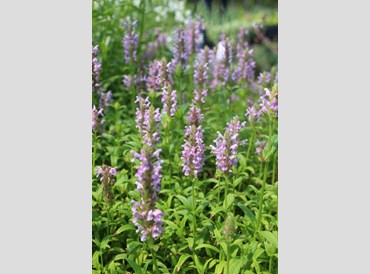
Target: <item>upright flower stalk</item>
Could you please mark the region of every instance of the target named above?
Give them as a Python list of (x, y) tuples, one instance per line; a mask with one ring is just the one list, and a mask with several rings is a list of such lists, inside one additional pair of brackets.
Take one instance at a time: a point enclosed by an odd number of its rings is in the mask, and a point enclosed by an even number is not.
[(99, 179), (100, 176), (100, 181), (102, 185), (102, 189), (104, 194), (105, 201), (110, 204), (112, 203), (113, 199), (112, 186), (114, 185), (115, 181), (114, 177), (115, 177), (117, 173), (116, 168), (108, 166), (102, 165), (104, 166), (98, 166), (96, 170), (96, 175)]
[[(182, 146), (183, 149), (181, 158), (182, 162), (182, 170), (185, 176), (192, 177), (192, 200), (193, 222), (193, 232), (194, 244), (195, 246), (196, 232), (196, 225), (195, 202), (195, 187), (196, 181), (203, 168), (205, 160), (205, 146), (203, 140), (203, 130), (201, 124), (200, 124), (203, 118), (200, 107), (203, 102), (204, 104), (204, 98), (207, 94), (207, 89), (202, 90), (198, 88), (205, 86), (206, 75), (204, 76), (205, 71), (198, 67), (198, 69), (195, 73), (194, 77), (196, 84), (196, 88), (194, 91), (194, 95), (187, 119), (188, 124), (185, 128), (185, 138), (184, 143)], [(206, 64), (201, 67), (206, 69)]]
[(98, 45), (94, 46), (92, 46), (92, 92), (100, 92), (101, 88), (100, 79), (99, 81), (100, 73), (102, 68), (102, 64), (101, 63), (98, 59), (99, 49)]
[(131, 200), (132, 206), (133, 222), (137, 228), (137, 232), (139, 232), (141, 241), (145, 241), (149, 238), (153, 239), (159, 237), (163, 230), (162, 223), (163, 212), (156, 208), (156, 203), (158, 199), (158, 193), (160, 189), (162, 175), (160, 174), (162, 161), (159, 157), (161, 150), (156, 148), (160, 138), (159, 123), (161, 116), (158, 109), (154, 109), (150, 104), (149, 100), (144, 98), (138, 97), (139, 107), (136, 112), (136, 117), (137, 127), (142, 138), (143, 146), (140, 153), (132, 152), (133, 156), (132, 161), (139, 160), (140, 164), (135, 175), (138, 179), (135, 183), (138, 191), (141, 197), (140, 201)]
[(138, 43), (139, 39), (137, 33), (136, 34), (137, 23), (139, 23), (135, 20), (136, 21), (124, 21), (122, 22), (122, 26), (125, 32), (125, 34), (123, 38), (122, 43), (124, 51), (124, 60), (126, 64), (130, 64), (132, 62), (137, 61), (137, 57)]
[(218, 136), (214, 141), (216, 146), (211, 145), (211, 153), (216, 155), (216, 165), (219, 171), (223, 173), (225, 177), (225, 204), (227, 209), (228, 181), (228, 177), (227, 175), (232, 173), (232, 167), (237, 165), (239, 159), (237, 156), (238, 151), (238, 147), (240, 143), (239, 136), (241, 129), (245, 127), (246, 123), (244, 120), (241, 124), (237, 115), (231, 121), (227, 123), (227, 126), (223, 135), (219, 132), (217, 132)]

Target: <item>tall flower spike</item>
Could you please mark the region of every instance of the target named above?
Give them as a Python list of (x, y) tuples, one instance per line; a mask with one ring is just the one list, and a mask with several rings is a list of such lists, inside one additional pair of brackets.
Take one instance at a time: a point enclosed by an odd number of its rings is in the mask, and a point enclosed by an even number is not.
[(106, 106), (112, 102), (112, 93), (113, 92), (109, 91), (105, 93), (101, 92), (100, 95), (99, 108), (104, 109)]
[(180, 28), (176, 28), (174, 34), (173, 58), (173, 62), (176, 67), (179, 63), (183, 68), (188, 63), (189, 57), (188, 51), (186, 49), (186, 41), (185, 43), (186, 38), (186, 34), (184, 30)]
[(186, 32), (186, 38), (185, 42), (186, 46), (186, 50), (188, 55), (192, 55), (194, 53), (199, 51), (203, 42), (203, 38), (201, 34), (205, 29), (205, 24), (199, 20), (189, 21), (188, 26)]
[(270, 112), (274, 113), (278, 118), (278, 92), (277, 85), (275, 85), (276, 88), (273, 89), (273, 92), (269, 92), (271, 91), (267, 88), (263, 89), (265, 90), (265, 94), (264, 95), (260, 97), (261, 102), (260, 104), (261, 108), (258, 112), (258, 116), (260, 116), (264, 114), (269, 114)]
[(240, 130), (245, 127), (246, 122), (240, 123), (238, 116), (235, 116), (231, 122), (227, 123), (227, 128), (226, 126), (224, 136), (218, 131), (218, 136), (214, 142), (216, 143), (216, 146), (211, 145), (211, 153), (216, 154), (216, 164), (219, 170), (226, 173), (232, 173), (232, 166), (236, 166), (239, 159), (236, 156), (238, 147), (240, 142), (239, 137)]
[(123, 21), (122, 24), (123, 29), (124, 27), (125, 34), (122, 41), (124, 50), (124, 57), (125, 61), (127, 64), (133, 61), (137, 61), (137, 55), (136, 57), (138, 45), (138, 36), (136, 33), (137, 22), (136, 20), (132, 22), (128, 21)]
[(103, 116), (104, 118), (103, 109), (96, 110), (95, 104), (92, 109), (92, 130), (99, 130), (104, 123)]
[(213, 77), (212, 88), (216, 88), (219, 85), (226, 85), (230, 78), (230, 69), (232, 62), (233, 56), (232, 49), (232, 45), (230, 41), (226, 38), (225, 34), (221, 34), (221, 37), (219, 42), (217, 46), (217, 48), (214, 67), (213, 72)]
[(205, 153), (205, 146), (203, 142), (203, 130), (201, 126), (196, 127), (195, 125), (185, 126), (185, 143), (182, 145), (183, 149), (181, 160), (183, 161), (182, 165), (185, 176), (191, 176), (198, 177), (202, 170), (205, 160), (204, 151)]
[(163, 105), (163, 112), (172, 117), (175, 115), (175, 111), (177, 110), (177, 102), (176, 97), (177, 99), (177, 94), (176, 90), (172, 90), (171, 85), (164, 85), (163, 89), (162, 90), (162, 97), (161, 101)]
[(92, 47), (92, 92), (96, 91), (99, 92), (100, 92), (101, 86), (99, 78), (102, 67), (101, 63), (98, 59), (97, 57), (99, 53), (99, 49), (98, 45)]
[(161, 150), (156, 148), (155, 145), (159, 140), (159, 122), (161, 118), (159, 110), (150, 105), (149, 100), (138, 97), (139, 107), (137, 111), (138, 116), (136, 118), (138, 128), (143, 140), (143, 146), (140, 153), (132, 151), (133, 157), (132, 161), (139, 160), (140, 164), (135, 175), (137, 179), (136, 184), (137, 190), (141, 197), (139, 202), (132, 200), (132, 206), (133, 222), (137, 228), (137, 232), (139, 232), (141, 241), (146, 241), (149, 234), (152, 238), (157, 238), (163, 231), (163, 225), (162, 218), (165, 214), (155, 207), (158, 199), (158, 193), (160, 189), (162, 175), (160, 174), (162, 161), (159, 157)]
[(96, 172), (96, 176), (101, 178), (100, 179), (100, 183), (101, 182), (105, 200), (110, 204), (113, 200), (112, 186), (113, 186), (115, 182), (114, 177), (117, 173), (116, 168), (108, 166), (102, 165), (104, 166), (98, 166)]
[(187, 122), (193, 125), (198, 126), (199, 124), (203, 119), (203, 114), (201, 112), (200, 108), (196, 107), (197, 106), (192, 106), (189, 111), (188, 117), (187, 118)]

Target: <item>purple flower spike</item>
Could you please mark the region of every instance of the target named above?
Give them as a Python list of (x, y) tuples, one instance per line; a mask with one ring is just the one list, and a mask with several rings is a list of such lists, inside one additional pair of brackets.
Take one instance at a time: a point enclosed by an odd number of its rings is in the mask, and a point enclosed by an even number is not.
[(198, 126), (199, 124), (203, 119), (203, 115), (198, 107), (192, 106), (190, 109), (187, 119), (187, 123), (188, 122), (191, 124)]
[(99, 179), (100, 176), (100, 182), (101, 182), (105, 200), (110, 204), (113, 200), (112, 186), (113, 186), (115, 182), (114, 177), (117, 173), (115, 168), (103, 165), (104, 166), (98, 166), (96, 170), (96, 175)]
[(122, 41), (124, 50), (124, 58), (126, 63), (128, 64), (134, 61), (137, 61), (137, 55), (136, 57), (138, 45), (138, 36), (136, 33), (137, 21), (129, 22), (131, 21), (125, 21), (121, 23), (123, 28), (124, 28), (125, 34)]
[(133, 222), (137, 228), (137, 232), (139, 232), (141, 241), (146, 241), (148, 235), (156, 239), (163, 231), (162, 222), (163, 212), (156, 208), (156, 203), (158, 199), (158, 193), (160, 189), (162, 175), (161, 174), (161, 165), (163, 161), (160, 158), (161, 149), (157, 149), (155, 146), (159, 141), (160, 135), (159, 128), (159, 124), (161, 117), (159, 110), (150, 105), (149, 99), (138, 96), (136, 100), (139, 105), (136, 112), (136, 125), (142, 138), (143, 146), (140, 153), (132, 151), (133, 157), (132, 161), (139, 160), (140, 164), (135, 175), (137, 181), (135, 182), (137, 190), (141, 196), (141, 202), (132, 201), (132, 206)]
[(238, 116), (235, 116), (231, 122), (227, 123), (227, 128), (226, 126), (224, 136), (218, 131), (218, 136), (214, 142), (216, 143), (216, 147), (211, 145), (211, 153), (216, 154), (216, 164), (219, 170), (223, 172), (232, 173), (232, 166), (236, 166), (239, 159), (236, 157), (239, 144), (240, 144), (239, 137), (240, 130), (245, 127), (246, 122), (240, 123)]
[(98, 59), (99, 49), (98, 45), (92, 47), (92, 92), (96, 91), (99, 92), (100, 92), (101, 88), (101, 86), (99, 78), (102, 67), (102, 65), (100, 61)]
[(162, 97), (161, 101), (163, 105), (163, 111), (165, 114), (166, 112), (168, 116), (173, 117), (175, 114), (176, 109), (177, 111), (177, 94), (176, 90), (172, 90), (171, 92), (171, 86), (169, 86), (165, 85), (162, 90)]
[(186, 34), (184, 30), (180, 28), (176, 28), (174, 34), (173, 58), (173, 62), (176, 67), (179, 64), (183, 67), (188, 64), (189, 56), (188, 52), (186, 48)]
[(101, 109), (97, 110), (94, 104), (92, 111), (92, 130), (99, 130), (104, 123), (103, 116), (104, 118), (103, 109)]
[(213, 71), (213, 77), (212, 88), (216, 88), (219, 85), (226, 85), (226, 84), (230, 79), (230, 69), (232, 62), (233, 56), (232, 49), (232, 45), (230, 41), (228, 40), (224, 34), (222, 34), (219, 42), (217, 46), (217, 50), (216, 53), (214, 66)]
[(185, 143), (182, 145), (183, 149), (181, 160), (183, 161), (182, 165), (185, 176), (191, 176), (198, 177), (202, 170), (205, 160), (204, 151), (205, 153), (205, 146), (203, 142), (203, 130), (201, 126), (196, 127), (195, 125), (185, 126)]
[(258, 112), (258, 116), (265, 114), (263, 113), (268, 114), (272, 112), (273, 113), (278, 117), (278, 90), (276, 89), (273, 94), (271, 93), (269, 89), (265, 88), (265, 93), (264, 95), (260, 97), (261, 102), (260, 104), (261, 108)]

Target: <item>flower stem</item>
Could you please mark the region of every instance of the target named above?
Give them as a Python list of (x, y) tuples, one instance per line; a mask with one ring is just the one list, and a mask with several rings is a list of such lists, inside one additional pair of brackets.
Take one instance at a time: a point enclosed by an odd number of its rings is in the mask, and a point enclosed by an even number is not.
[(230, 243), (231, 242), (227, 241), (227, 261), (226, 270), (226, 274), (230, 274), (230, 265), (229, 267), (230, 263)]
[(192, 183), (192, 201), (193, 225), (193, 251), (195, 247), (196, 235), (196, 222), (195, 205), (195, 186), (196, 178), (193, 178)]
[(263, 199), (263, 194), (264, 196), (266, 182), (267, 174), (268, 163), (266, 161), (264, 164), (264, 172), (262, 186), (260, 190), (259, 197), (259, 206), (258, 217), (257, 221), (256, 230), (255, 232), (259, 231), (262, 217), (262, 213)]
[(226, 174), (224, 175), (225, 181), (225, 198), (224, 196), (225, 203), (225, 207), (227, 211), (228, 208), (227, 200), (228, 192), (228, 185), (229, 181), (228, 183), (228, 178)]
[(156, 253), (154, 250), (154, 239), (150, 236), (148, 240), (148, 245), (152, 256), (153, 264), (153, 273), (159, 273), (157, 262)]

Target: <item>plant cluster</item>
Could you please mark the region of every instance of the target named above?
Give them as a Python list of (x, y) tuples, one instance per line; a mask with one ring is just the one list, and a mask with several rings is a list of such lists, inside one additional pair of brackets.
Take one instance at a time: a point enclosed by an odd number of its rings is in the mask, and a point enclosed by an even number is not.
[[(104, 1), (94, 1), (93, 19), (96, 29), (92, 49), (92, 232), (93, 239), (92, 254), (93, 273), (273, 273), (277, 273), (278, 262), (277, 232), (278, 228), (277, 213), (278, 176), (277, 172), (278, 74), (274, 66), (268, 71), (259, 71), (253, 48), (245, 39), (247, 30), (241, 28), (237, 37), (232, 37), (223, 32), (213, 49), (204, 45), (204, 30), (208, 27), (202, 19), (196, 18), (180, 23), (174, 19), (172, 28), (159, 26), (158, 16), (150, 16), (161, 10), (155, 2), (142, 0), (108, 4)], [(117, 35), (110, 35), (111, 26), (122, 33), (120, 39), (106, 40)], [(121, 23), (113, 26), (102, 20), (106, 17), (115, 18), (109, 22)], [(119, 61), (111, 56), (120, 56)]]

